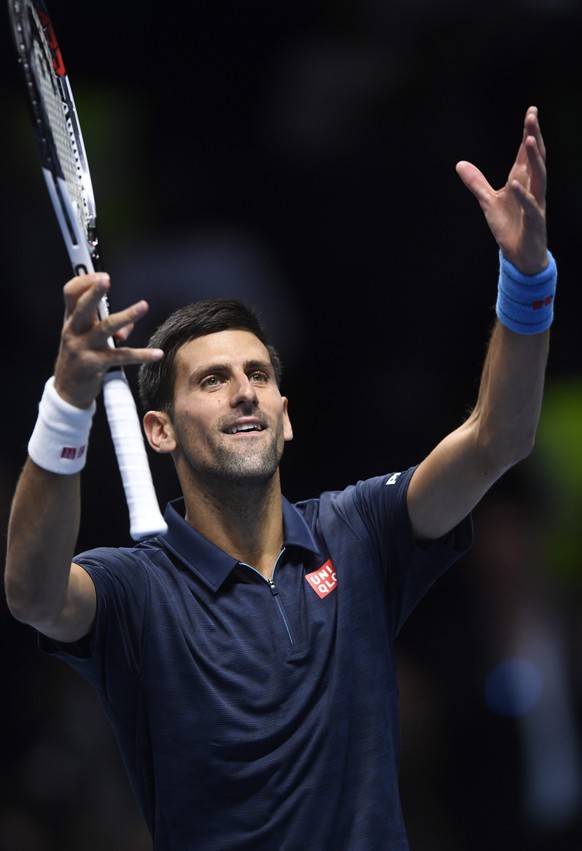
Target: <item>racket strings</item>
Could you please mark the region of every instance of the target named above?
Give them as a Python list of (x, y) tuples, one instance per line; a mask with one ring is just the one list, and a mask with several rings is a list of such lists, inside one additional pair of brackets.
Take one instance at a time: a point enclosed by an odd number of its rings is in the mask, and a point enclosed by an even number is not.
[(34, 34), (31, 62), (34, 63), (34, 72), (41, 109), (44, 113), (50, 132), (57, 160), (55, 164), (59, 167), (68, 189), (78, 221), (84, 233), (88, 234), (90, 214), (87, 188), (84, 185), (85, 177), (79, 148), (71, 115), (71, 108), (63, 90), (63, 80), (54, 73), (52, 52), (45, 38), (43, 26), (34, 10), (33, 30)]

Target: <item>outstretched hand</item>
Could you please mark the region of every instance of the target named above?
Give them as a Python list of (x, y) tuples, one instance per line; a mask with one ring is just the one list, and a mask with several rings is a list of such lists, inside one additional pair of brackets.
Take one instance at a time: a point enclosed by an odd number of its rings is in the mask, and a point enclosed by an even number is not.
[(516, 158), (504, 187), (495, 191), (479, 169), (471, 163), (464, 161), (457, 163), (456, 170), (463, 182), (478, 200), (493, 235), (504, 256), (525, 275), (536, 274), (548, 265), (546, 222), (546, 170), (545, 161), (546, 153), (538, 119), (537, 107), (531, 106), (526, 112), (522, 139)]
[(64, 287), (65, 314), (59, 351), (55, 367), (55, 389), (64, 400), (79, 408), (88, 408), (100, 391), (105, 373), (111, 368), (161, 359), (163, 353), (160, 349), (111, 346), (111, 340), (121, 343), (127, 339), (137, 321), (147, 313), (148, 303), (141, 300), (124, 310), (99, 319), (98, 314), (99, 303), (109, 290), (110, 282), (107, 274), (97, 273), (73, 278)]

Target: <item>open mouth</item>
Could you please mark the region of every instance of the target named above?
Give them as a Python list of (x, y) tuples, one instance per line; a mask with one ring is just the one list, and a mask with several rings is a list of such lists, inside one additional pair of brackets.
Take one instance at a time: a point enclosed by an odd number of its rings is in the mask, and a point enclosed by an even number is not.
[(225, 433), (233, 435), (241, 433), (257, 432), (261, 432), (265, 429), (261, 424), (255, 423), (249, 423), (245, 424), (236, 425), (228, 429)]

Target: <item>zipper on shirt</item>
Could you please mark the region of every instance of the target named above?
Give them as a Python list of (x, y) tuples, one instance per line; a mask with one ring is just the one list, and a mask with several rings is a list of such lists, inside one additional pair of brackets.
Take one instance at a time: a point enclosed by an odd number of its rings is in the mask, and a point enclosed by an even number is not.
[(286, 630), (290, 643), (294, 645), (295, 641), (285, 610), (279, 595), (279, 591), (274, 580), (275, 573), (281, 557), (285, 548), (283, 547), (280, 552), (274, 567), (272, 577), (268, 580), (255, 568), (243, 562), (240, 562), (258, 575), (260, 577), (261, 581), (267, 584), (275, 601), (280, 615)]
[(287, 617), (280, 598), (278, 589), (272, 577), (271, 579), (266, 580), (277, 605), (280, 614), (284, 624), (291, 644), (295, 643)]

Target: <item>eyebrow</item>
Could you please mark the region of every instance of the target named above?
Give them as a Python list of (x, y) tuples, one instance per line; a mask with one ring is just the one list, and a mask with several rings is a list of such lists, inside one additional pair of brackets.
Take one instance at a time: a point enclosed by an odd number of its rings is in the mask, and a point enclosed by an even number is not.
[[(194, 383), (203, 376), (218, 373), (228, 372), (231, 368), (231, 363), (228, 361), (216, 361), (214, 362), (194, 369), (189, 376), (189, 381)], [(245, 362), (243, 366), (245, 373), (251, 372), (259, 369), (267, 372), (274, 376), (275, 370), (272, 364), (269, 360), (252, 359)]]
[(274, 373), (274, 369), (273, 366), (269, 360), (251, 360), (245, 363), (245, 372), (254, 371), (252, 370), (259, 369)]

